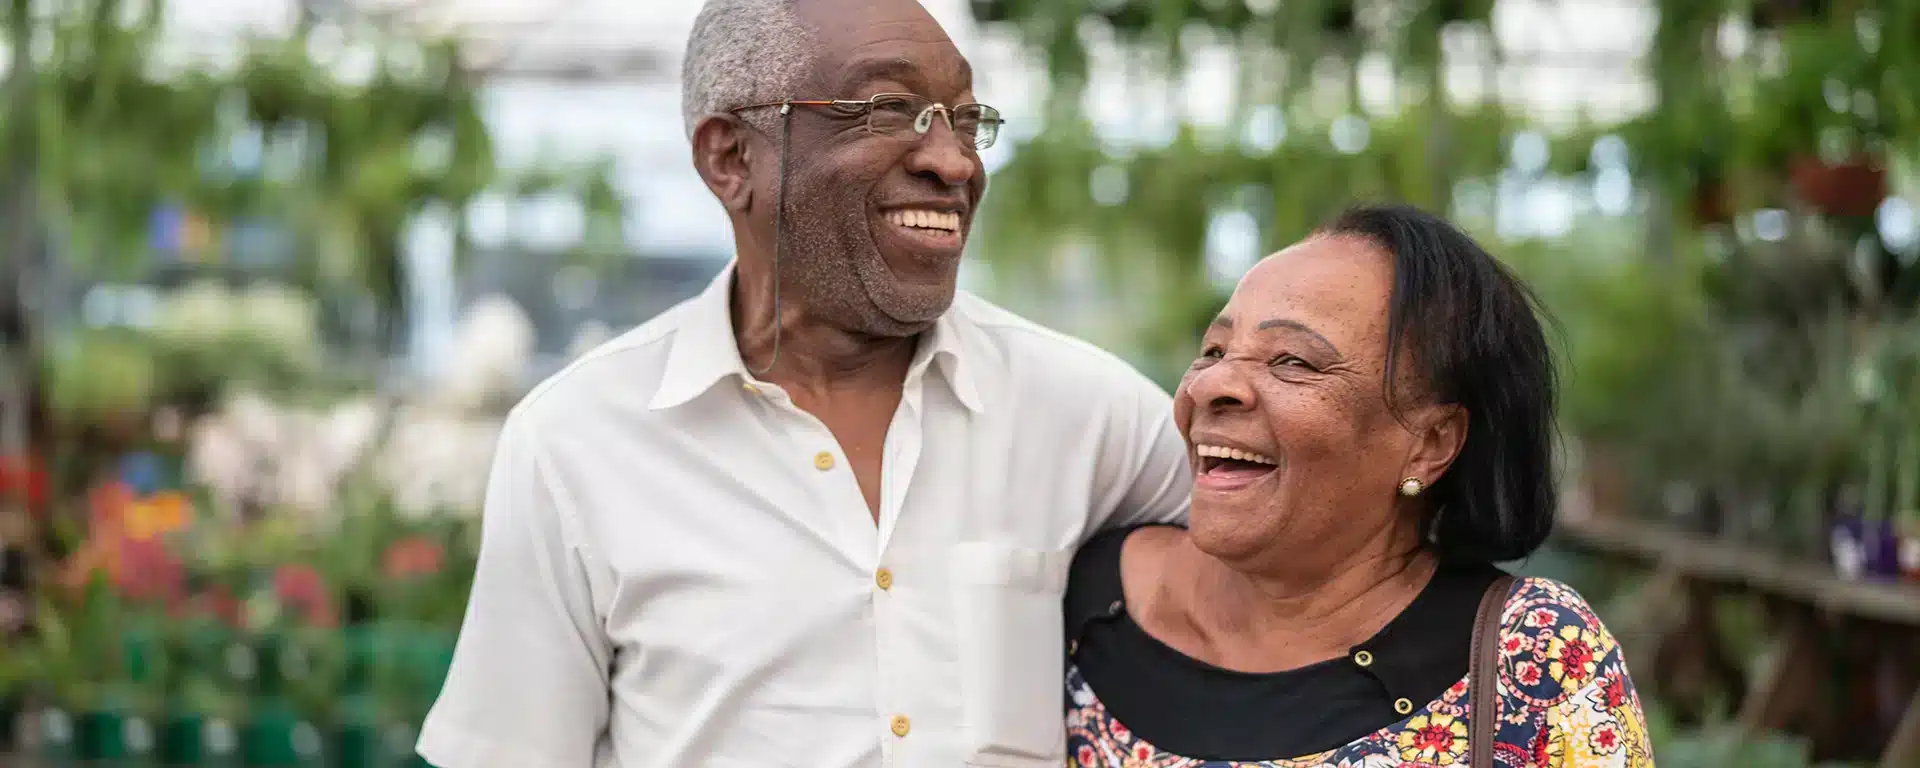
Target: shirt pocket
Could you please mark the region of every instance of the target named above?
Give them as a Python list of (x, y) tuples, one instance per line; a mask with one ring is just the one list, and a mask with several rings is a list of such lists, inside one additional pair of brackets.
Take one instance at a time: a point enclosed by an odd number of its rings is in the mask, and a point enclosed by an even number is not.
[(954, 594), (966, 765), (981, 768), (1034, 768), (1041, 765), (1056, 767), (1064, 763), (1064, 667), (1062, 601), (1073, 552), (1031, 549), (994, 542), (960, 542), (955, 546), (950, 583)]

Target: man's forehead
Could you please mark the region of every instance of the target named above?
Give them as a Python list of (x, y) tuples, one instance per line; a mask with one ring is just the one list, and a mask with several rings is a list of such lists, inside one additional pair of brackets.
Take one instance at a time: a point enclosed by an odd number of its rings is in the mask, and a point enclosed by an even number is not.
[(936, 19), (914, 0), (800, 0), (798, 7), (803, 17), (815, 31), (820, 50), (817, 61), (824, 86), (849, 90), (881, 79), (907, 84), (971, 88), (971, 68)]

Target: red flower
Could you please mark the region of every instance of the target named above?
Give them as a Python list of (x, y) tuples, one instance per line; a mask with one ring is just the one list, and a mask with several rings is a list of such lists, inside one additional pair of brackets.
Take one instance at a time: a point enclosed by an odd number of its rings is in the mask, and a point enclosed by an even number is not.
[(203, 616), (210, 617), (230, 627), (239, 628), (243, 626), (243, 605), (225, 586), (217, 585), (194, 596), (177, 607), (173, 614), (177, 619), (192, 616)]
[(329, 628), (337, 623), (330, 594), (321, 574), (311, 566), (303, 564), (285, 564), (276, 569), (274, 577), (274, 592), (281, 601), (298, 610), (309, 624)]
[(303, 564), (283, 564), (276, 569), (274, 575), (274, 590), (277, 597), (286, 602), (299, 603), (323, 599), (325, 595), (324, 580), (317, 570), (311, 566)]
[(1446, 752), (1450, 751), (1454, 741), (1454, 735), (1448, 725), (1436, 723), (1419, 729), (1415, 732), (1414, 743), (1419, 750), (1432, 750), (1436, 752)]
[(45, 504), (49, 495), (49, 476), (41, 462), (31, 456), (17, 457), (0, 457), (0, 499), (23, 500), (28, 508), (37, 510)]
[(1548, 728), (1542, 728), (1537, 730), (1528, 745), (1530, 756), (1529, 765), (1549, 765), (1552, 757), (1549, 747)]
[(1523, 661), (1517, 664), (1515, 674), (1521, 684), (1529, 686), (1539, 685), (1542, 679), (1542, 671), (1538, 665), (1530, 661)]
[(444, 553), (439, 544), (424, 536), (413, 536), (395, 542), (386, 549), (383, 560), (384, 571), (388, 577), (401, 580), (437, 574), (443, 567)]
[(1624, 679), (1617, 675), (1609, 675), (1603, 688), (1604, 702), (1606, 707), (1613, 710), (1619, 710), (1627, 705), (1627, 691)]

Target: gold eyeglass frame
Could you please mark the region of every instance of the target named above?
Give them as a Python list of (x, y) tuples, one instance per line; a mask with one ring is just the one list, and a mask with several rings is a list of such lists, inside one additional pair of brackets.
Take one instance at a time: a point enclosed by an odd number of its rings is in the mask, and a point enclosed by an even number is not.
[(823, 107), (857, 113), (865, 121), (867, 130), (874, 135), (891, 135), (891, 132), (877, 130), (871, 125), (874, 108), (883, 101), (900, 100), (911, 102), (926, 102), (927, 106), (920, 110), (913, 122), (912, 128), (915, 134), (923, 136), (931, 129), (935, 113), (943, 116), (950, 130), (957, 132), (953, 116), (955, 111), (967, 108), (980, 109), (980, 125), (991, 125), (993, 128), (986, 143), (982, 145), (977, 132), (973, 142), (975, 150), (987, 149), (997, 142), (1000, 127), (1006, 123), (998, 109), (988, 105), (972, 102), (949, 106), (914, 94), (902, 93), (880, 93), (866, 99), (854, 100), (841, 99), (827, 100), (788, 100), (755, 104), (733, 109), (735, 113), (758, 108), (781, 107), (785, 111), (794, 106), (808, 106)]

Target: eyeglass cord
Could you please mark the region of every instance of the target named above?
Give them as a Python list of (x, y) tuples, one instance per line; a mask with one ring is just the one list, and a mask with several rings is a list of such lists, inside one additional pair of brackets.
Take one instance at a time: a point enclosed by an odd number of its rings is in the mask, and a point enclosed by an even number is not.
[(784, 248), (784, 217), (786, 209), (787, 177), (787, 158), (789, 149), (791, 104), (781, 104), (779, 111), (781, 118), (778, 189), (777, 194), (775, 224), (775, 248), (773, 262), (773, 299), (775, 319), (775, 334), (772, 353), (765, 367), (758, 369), (749, 368), (749, 372), (757, 378), (771, 371), (777, 362), (780, 351), (782, 330), (781, 270), (781, 255)]

